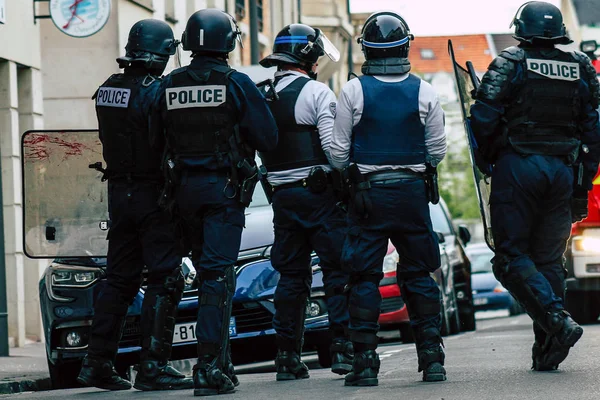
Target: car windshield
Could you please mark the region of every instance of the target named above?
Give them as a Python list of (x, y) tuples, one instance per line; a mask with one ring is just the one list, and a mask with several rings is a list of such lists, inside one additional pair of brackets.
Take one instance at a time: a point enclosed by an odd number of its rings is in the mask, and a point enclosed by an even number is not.
[(491, 258), (493, 257), (493, 253), (489, 251), (484, 252), (480, 252), (468, 255), (471, 262), (471, 269), (473, 274), (480, 273), (487, 273), (492, 272), (492, 267)]
[(441, 205), (439, 203), (435, 205), (430, 204), (430, 214), (433, 226), (434, 231), (441, 233), (445, 235), (452, 235), (451, 229), (445, 214)]

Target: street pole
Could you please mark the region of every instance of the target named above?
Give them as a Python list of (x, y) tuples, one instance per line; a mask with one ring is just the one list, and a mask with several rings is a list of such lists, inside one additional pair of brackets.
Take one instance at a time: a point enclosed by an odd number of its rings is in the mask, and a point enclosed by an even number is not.
[(0, 160), (0, 356), (9, 356), (8, 333), (8, 315), (7, 311), (6, 282), (6, 272), (4, 236), (3, 206), (2, 185), (2, 178), (1, 157)]
[(259, 62), (259, 53), (258, 30), (258, 19), (257, 0), (249, 0), (250, 7), (250, 40), (251, 62), (252, 65), (257, 65)]
[[(348, 70), (349, 74), (354, 72), (353, 71), (353, 40), (354, 36), (351, 32), (349, 39), (348, 48), (348, 58), (347, 56)], [(347, 5), (347, 10), (349, 22), (352, 26), (352, 16), (351, 11), (350, 0), (347, 0), (346, 7)]]

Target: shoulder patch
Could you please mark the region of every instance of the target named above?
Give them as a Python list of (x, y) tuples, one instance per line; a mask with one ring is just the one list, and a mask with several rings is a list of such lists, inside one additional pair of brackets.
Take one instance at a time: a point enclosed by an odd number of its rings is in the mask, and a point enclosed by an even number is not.
[(575, 62), (566, 62), (554, 60), (542, 59), (527, 59), (527, 70), (550, 79), (570, 81), (576, 81), (580, 79), (580, 71), (579, 64)]
[(172, 110), (189, 108), (208, 107), (217, 107), (222, 104), (225, 103), (227, 91), (225, 85), (201, 85), (197, 86), (192, 86), (168, 88), (166, 90), (166, 96), (167, 110)]
[(126, 108), (128, 107), (131, 94), (131, 89), (126, 88), (100, 87), (97, 92), (96, 97), (96, 105), (100, 106), (122, 108)]
[(332, 102), (329, 104), (329, 108), (335, 119), (336, 113), (336, 102)]

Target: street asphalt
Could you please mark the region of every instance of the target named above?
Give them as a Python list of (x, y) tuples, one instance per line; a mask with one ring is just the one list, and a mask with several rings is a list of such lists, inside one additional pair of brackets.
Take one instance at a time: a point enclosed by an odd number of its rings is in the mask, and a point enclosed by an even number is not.
[[(528, 399), (559, 399), (600, 400), (600, 383), (598, 378), (600, 351), (600, 324), (585, 326), (583, 337), (560, 367), (559, 371), (539, 373), (530, 371), (533, 336), (529, 316), (523, 315), (516, 317), (479, 320), (477, 331), (445, 338), (447, 381), (439, 383), (423, 383), (417, 369), (415, 345), (388, 342), (380, 346), (379, 351), (382, 363), (378, 387), (361, 388), (343, 387), (343, 377), (332, 374), (329, 370), (317, 368), (316, 356), (305, 357), (311, 369), (311, 379), (291, 382), (275, 382), (273, 363), (255, 364), (238, 369), (241, 384), (233, 394), (218, 396), (219, 399), (263, 400), (268, 399), (408, 399), (413, 400)], [(139, 392), (135, 391), (107, 392), (92, 388), (23, 393), (12, 395), (0, 395), (0, 399), (94, 399), (168, 399), (193, 398), (192, 391)]]

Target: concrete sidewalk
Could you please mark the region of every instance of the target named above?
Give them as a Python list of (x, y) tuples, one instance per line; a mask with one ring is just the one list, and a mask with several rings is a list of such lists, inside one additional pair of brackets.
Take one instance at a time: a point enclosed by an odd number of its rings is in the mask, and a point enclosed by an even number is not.
[(31, 391), (50, 390), (51, 386), (47, 364), (45, 350), (45, 344), (33, 342), (27, 344), (23, 347), (9, 349), (10, 357), (0, 357), (0, 394), (20, 393), (21, 392)]

